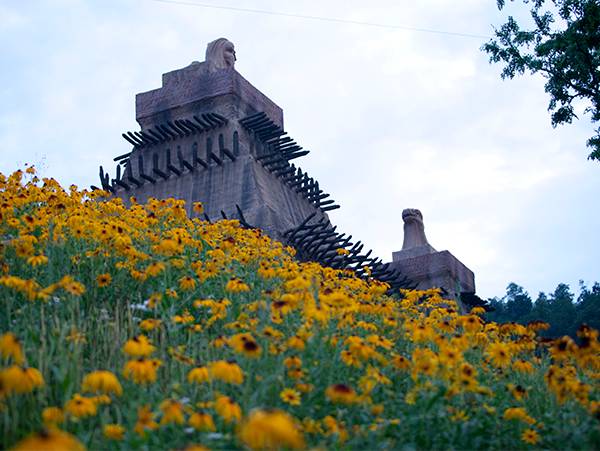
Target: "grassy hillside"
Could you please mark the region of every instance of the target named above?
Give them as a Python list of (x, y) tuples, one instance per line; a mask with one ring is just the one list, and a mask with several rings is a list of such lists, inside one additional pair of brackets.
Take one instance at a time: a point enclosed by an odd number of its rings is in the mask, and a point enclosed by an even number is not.
[(377, 281), (356, 279), (352, 273), (294, 261), (294, 251), (254, 230), (242, 229), (236, 221), (209, 222), (188, 218), (179, 200), (153, 201), (126, 209), (119, 200), (103, 200), (101, 192), (79, 191), (74, 185), (65, 191), (52, 179), (37, 180), (33, 169), (0, 177), (0, 427), (3, 449), (110, 449), (351, 448), (363, 449), (416, 448), (596, 448), (600, 447), (598, 377), (600, 373), (598, 331), (580, 328), (580, 345), (566, 339), (545, 345), (535, 335), (546, 326), (485, 323), (477, 310), (464, 315), (435, 291), (386, 294), (387, 286)]

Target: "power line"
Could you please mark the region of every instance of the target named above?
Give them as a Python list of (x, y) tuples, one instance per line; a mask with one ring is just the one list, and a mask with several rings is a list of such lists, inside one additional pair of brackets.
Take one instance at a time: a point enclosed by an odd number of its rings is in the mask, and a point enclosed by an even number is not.
[(214, 5), (194, 2), (181, 0), (149, 0), (154, 2), (178, 5), (193, 6), (203, 8), (233, 11), (268, 15), (303, 19), (348, 24), (360, 25), (380, 28), (391, 29), (429, 33), (462, 37), (482, 39), (489, 39), (490, 36), (430, 29), (398, 25), (390, 25), (377, 23), (327, 17), (287, 13), (265, 10)]

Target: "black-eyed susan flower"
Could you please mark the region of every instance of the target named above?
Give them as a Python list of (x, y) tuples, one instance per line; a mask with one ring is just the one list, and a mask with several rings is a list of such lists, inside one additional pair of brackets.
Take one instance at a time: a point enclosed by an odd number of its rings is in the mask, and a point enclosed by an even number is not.
[(240, 421), (242, 413), (241, 408), (232, 398), (222, 395), (218, 395), (215, 401), (215, 410), (220, 417), (227, 423), (235, 421)]
[(71, 399), (66, 402), (64, 409), (68, 414), (76, 418), (84, 418), (90, 416), (95, 416), (97, 412), (97, 404), (93, 399), (82, 396), (76, 392)]
[(351, 404), (357, 401), (357, 394), (352, 388), (347, 385), (343, 384), (335, 384), (329, 386), (325, 391), (325, 396), (332, 402), (334, 403)]
[(530, 429), (525, 429), (521, 435), (521, 437), (522, 441), (531, 445), (536, 445), (539, 441), (539, 435), (536, 430)]
[(139, 407), (137, 413), (137, 421), (134, 427), (134, 432), (143, 437), (145, 436), (146, 432), (154, 430), (158, 428), (158, 424), (155, 420), (156, 414), (152, 412), (150, 405), (144, 405)]
[(301, 397), (299, 392), (293, 389), (287, 388), (280, 392), (280, 397), (282, 401), (288, 404), (296, 406), (301, 404)]
[(83, 392), (96, 393), (114, 394), (117, 396), (121, 396), (122, 392), (122, 388), (116, 376), (110, 371), (101, 370), (99, 371), (95, 371), (86, 375), (83, 380), (82, 387)]
[(41, 431), (30, 435), (17, 444), (12, 450), (16, 451), (53, 450), (85, 451), (85, 446), (75, 437), (69, 433), (53, 427), (49, 427), (41, 430)]
[(125, 365), (123, 371), (123, 376), (127, 379), (133, 380), (135, 383), (140, 384), (152, 383), (156, 381), (158, 368), (162, 365), (162, 361), (155, 359), (138, 358), (140, 359), (129, 360)]
[(108, 286), (111, 283), (112, 279), (111, 275), (107, 273), (104, 273), (97, 276), (96, 279), (97, 286), (101, 288)]
[(305, 442), (299, 426), (293, 417), (285, 412), (278, 410), (267, 411), (263, 410), (256, 410), (251, 412), (249, 416), (242, 424), (238, 432), (238, 437), (245, 445), (254, 450), (273, 449), (302, 449), (306, 447)]
[(511, 352), (509, 347), (506, 343), (500, 342), (493, 342), (486, 348), (486, 353), (490, 358), (492, 362), (495, 366), (504, 368), (510, 365), (511, 361)]
[(150, 355), (154, 352), (156, 348), (152, 344), (150, 340), (144, 335), (140, 335), (127, 341), (123, 347), (123, 352), (128, 355), (134, 357), (146, 357)]
[(43, 255), (34, 255), (36, 256), (32, 256), (27, 259), (27, 263), (33, 267), (38, 267), (36, 266), (44, 265), (48, 263), (48, 257), (47, 257)]
[(227, 283), (225, 287), (225, 290), (229, 292), (234, 293), (246, 292), (250, 290), (250, 287), (245, 283), (241, 280), (237, 278), (231, 278)]
[(208, 368), (211, 379), (220, 380), (224, 382), (238, 385), (243, 383), (244, 376), (242, 369), (234, 362), (219, 360), (220, 361), (211, 362), (208, 366)]
[(506, 420), (516, 420), (524, 422), (531, 425), (535, 424), (535, 419), (528, 415), (526, 409), (523, 407), (511, 407), (513, 408), (508, 408), (504, 411), (503, 418)]
[(160, 404), (160, 409), (162, 413), (162, 417), (160, 422), (160, 426), (161, 425), (173, 423), (182, 425), (185, 421), (184, 414), (183, 405), (180, 401), (172, 399), (167, 399)]
[(52, 407), (47, 407), (43, 409), (42, 414), (42, 420), (46, 426), (56, 425), (64, 421), (64, 413), (62, 409), (53, 405)]
[(19, 341), (13, 333), (9, 332), (0, 336), (0, 354), (4, 359), (12, 358), (15, 364), (20, 365), (24, 363), (24, 357), (21, 345)]
[(193, 383), (204, 383), (210, 381), (210, 376), (208, 368), (204, 366), (194, 368), (188, 372), (187, 378), (188, 382)]
[(140, 322), (140, 328), (145, 331), (148, 332), (156, 329), (159, 328), (162, 323), (162, 320), (153, 318), (148, 318), (150, 319), (145, 319)]
[(39, 370), (31, 367), (23, 367), (14, 365), (0, 371), (0, 379), (2, 382), (3, 389), (8, 393), (15, 393), (19, 394), (28, 393), (39, 387), (44, 386), (44, 380), (42, 375)]
[(196, 280), (193, 278), (189, 276), (184, 276), (179, 279), (179, 284), (180, 288), (184, 291), (188, 291), (193, 290), (196, 286)]
[(124, 437), (125, 429), (122, 425), (118, 424), (106, 424), (103, 428), (103, 435), (107, 438), (111, 440), (121, 441)]
[(214, 432), (216, 429), (213, 419), (211, 415), (205, 412), (195, 412), (191, 414), (188, 420), (188, 424), (192, 427), (197, 430), (202, 431)]

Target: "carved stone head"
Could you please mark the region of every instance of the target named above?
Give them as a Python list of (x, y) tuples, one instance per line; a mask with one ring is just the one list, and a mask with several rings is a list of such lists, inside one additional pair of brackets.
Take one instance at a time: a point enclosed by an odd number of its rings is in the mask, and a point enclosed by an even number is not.
[(220, 38), (211, 42), (207, 45), (205, 61), (207, 61), (209, 72), (213, 72), (222, 69), (233, 68), (236, 60), (236, 56), (234, 44), (225, 38)]

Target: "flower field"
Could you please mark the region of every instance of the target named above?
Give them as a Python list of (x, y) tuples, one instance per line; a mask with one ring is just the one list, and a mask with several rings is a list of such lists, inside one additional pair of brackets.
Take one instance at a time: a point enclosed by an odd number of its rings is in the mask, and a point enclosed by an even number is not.
[(180, 200), (153, 201), (128, 207), (98, 191), (63, 190), (53, 179), (39, 180), (31, 167), (0, 179), (0, 447), (19, 450), (62, 449), (396, 449), (400, 448), (593, 449), (600, 448), (600, 350), (597, 331), (582, 326), (577, 343), (567, 337), (547, 343), (535, 337), (545, 323), (499, 325), (482, 321), (483, 310), (462, 313), (452, 301), (442, 299), (436, 290), (387, 293), (387, 286), (377, 281), (357, 279), (352, 273), (294, 261), (294, 252), (256, 230), (246, 230), (230, 219), (215, 223), (189, 218)]

